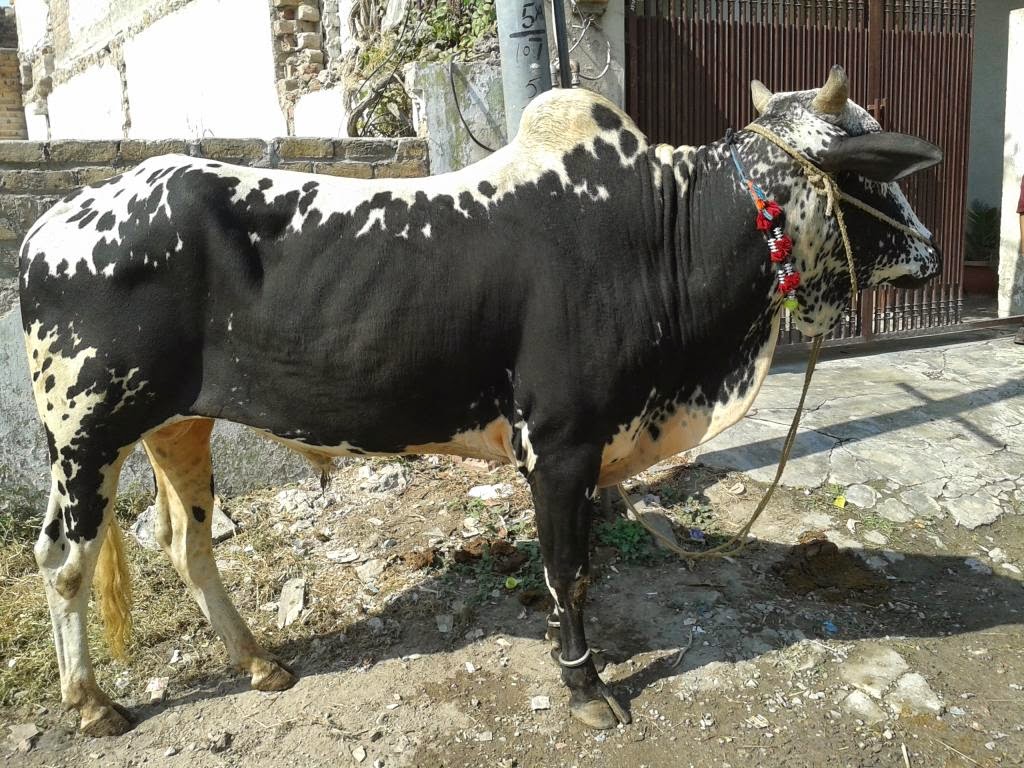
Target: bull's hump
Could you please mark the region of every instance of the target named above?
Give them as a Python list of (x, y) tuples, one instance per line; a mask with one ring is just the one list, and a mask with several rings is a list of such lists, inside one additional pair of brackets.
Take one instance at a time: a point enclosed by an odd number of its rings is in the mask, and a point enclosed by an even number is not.
[(619, 149), (625, 160), (629, 160), (646, 147), (646, 139), (629, 116), (607, 98), (587, 89), (574, 88), (570, 89), (552, 89), (533, 100), (523, 113), (519, 131), (513, 143), (527, 155), (564, 154), (581, 145), (590, 147), (598, 136)]

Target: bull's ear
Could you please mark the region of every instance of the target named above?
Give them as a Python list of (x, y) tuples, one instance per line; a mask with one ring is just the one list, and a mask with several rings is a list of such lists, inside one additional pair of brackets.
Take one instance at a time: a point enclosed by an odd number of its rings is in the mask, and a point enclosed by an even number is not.
[(848, 171), (856, 173), (868, 179), (885, 182), (895, 181), (935, 165), (943, 160), (943, 153), (937, 146), (916, 137), (898, 133), (882, 132), (843, 138), (833, 143), (821, 159), (821, 167), (828, 172)]

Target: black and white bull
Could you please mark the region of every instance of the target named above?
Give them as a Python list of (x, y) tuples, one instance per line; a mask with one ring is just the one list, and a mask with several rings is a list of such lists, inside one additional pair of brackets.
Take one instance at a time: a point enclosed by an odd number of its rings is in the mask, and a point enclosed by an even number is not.
[[(422, 179), (361, 181), (228, 165), (184, 156), (164, 156), (67, 197), (41, 218), (24, 241), (20, 263), (21, 308), (34, 392), (49, 448), (53, 487), (35, 552), (51, 610), (64, 704), (80, 711), (83, 732), (112, 735), (129, 727), (128, 716), (95, 683), (86, 643), (87, 606), (94, 575), (115, 646), (122, 642), (127, 610), (123, 560), (113, 506), (122, 461), (141, 440), (156, 472), (157, 538), (238, 665), (261, 691), (288, 688), (296, 678), (256, 642), (222, 587), (211, 551), (212, 482), (209, 437), (215, 418), (252, 426), (311, 456), (442, 453), (513, 461), (531, 486), (546, 577), (560, 621), (562, 676), (571, 693), (571, 712), (592, 727), (609, 727), (628, 718), (594, 670), (582, 622), (594, 489), (622, 480), (668, 456), (697, 445), (739, 420), (753, 402), (773, 356), (782, 300), (753, 209), (723, 142), (697, 147), (650, 146), (631, 120), (611, 103), (587, 90), (554, 90), (530, 104), (514, 142), (460, 172)], [(843, 190), (929, 237), (892, 179), (939, 161), (937, 149), (916, 139), (887, 133), (847, 97), (845, 75), (837, 68), (821, 90), (773, 95), (754, 82), (758, 120), (818, 165), (835, 173)], [(740, 130), (733, 145), (750, 174), (785, 208), (801, 283), (795, 322), (810, 335), (828, 330), (849, 303), (851, 280), (834, 221), (792, 159), (759, 135)], [(927, 279), (940, 269), (937, 250), (850, 207), (846, 212), (860, 286)]]

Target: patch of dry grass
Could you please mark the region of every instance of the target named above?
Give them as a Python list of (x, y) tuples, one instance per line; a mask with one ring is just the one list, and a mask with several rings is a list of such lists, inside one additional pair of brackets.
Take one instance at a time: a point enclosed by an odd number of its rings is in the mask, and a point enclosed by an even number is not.
[(0, 705), (11, 705), (17, 692), (24, 690), (29, 698), (38, 698), (40, 691), (56, 678), (56, 662), (52, 648), (50, 621), (32, 550), (37, 531), (26, 500), (19, 497), (6, 502), (0, 514), (0, 604), (4, 605), (0, 625)]
[[(0, 626), (0, 706), (8, 706), (17, 702), (31, 704), (51, 704), (59, 700), (59, 678), (52, 637), (51, 624), (42, 582), (37, 570), (32, 549), (38, 533), (36, 526), (26, 522), (6, 527), (0, 540), (0, 583), (4, 613)], [(128, 527), (149, 501), (144, 497), (128, 496), (119, 499), (117, 513), (122, 525)], [(89, 643), (93, 659), (100, 668), (107, 667), (111, 661), (105, 647), (99, 622), (90, 622)], [(137, 547), (129, 547), (131, 569), (134, 577), (139, 571), (146, 554)], [(150, 591), (144, 588), (136, 600), (148, 600)], [(143, 632), (147, 629), (145, 620), (140, 628)]]
[[(215, 546), (214, 555), (231, 599), (260, 642), (271, 650), (318, 649), (318, 639), (344, 638), (344, 655), (355, 660), (372, 657), (400, 631), (397, 621), (387, 620), (381, 633), (368, 630), (366, 618), (388, 615), (388, 606), (400, 598), (402, 619), (418, 617), (433, 622), (433, 614), (448, 611), (458, 592), (477, 588), (464, 572), (451, 570), (450, 553), (464, 542), (460, 532), (465, 518), (474, 518), (485, 536), (509, 526), (507, 533), (520, 539), (534, 535), (531, 518), (524, 524), (522, 512), (531, 505), (528, 489), (511, 468), (473, 473), (445, 459), (440, 462), (408, 461), (413, 480), (403, 495), (369, 495), (359, 489), (359, 462), (350, 462), (335, 475), (331, 485), (340, 501), (314, 513), (314, 528), (293, 532), (294, 519), (283, 513), (274, 489), (224, 501), (226, 513), (241, 526), (236, 536)], [(164, 554), (142, 548), (126, 533), (126, 551), (133, 588), (133, 632), (127, 662), (110, 658), (96, 611), (90, 611), (89, 643), (98, 683), (121, 701), (141, 700), (149, 677), (167, 676), (178, 693), (203, 680), (224, 674), (228, 655)], [(37, 704), (55, 708), (61, 695), (45, 594), (31, 552), (37, 528), (24, 525), (0, 533), (0, 576), (5, 619), (0, 624), (0, 706)], [(306, 579), (306, 610), (294, 624), (279, 630), (273, 605), (285, 581), (296, 576)], [(353, 566), (331, 562), (324, 553), (349, 546), (388, 565), (372, 587), (361, 582)], [(413, 570), (402, 564), (401, 555), (426, 544), (440, 532), (443, 564), (439, 569)], [(516, 490), (513, 497), (489, 506), (473, 501), (465, 494), (471, 485), (510, 482)], [(120, 498), (117, 517), (126, 532), (151, 499), (145, 497)], [(304, 488), (315, 496), (317, 485), (312, 479)], [(169, 662), (175, 649), (182, 657), (173, 666)]]
[[(2, 599), (4, 607), (4, 618), (0, 625), (0, 704), (7, 706), (24, 697), (26, 701), (41, 701), (53, 698), (53, 692), (59, 693), (49, 614), (46, 606), (42, 585), (32, 562), (31, 569), (23, 565), (24, 555), (17, 547), (7, 545), (0, 549), (0, 567), (4, 572), (2, 579)], [(30, 551), (32, 545), (22, 545)], [(49, 689), (49, 698), (43, 693)]]

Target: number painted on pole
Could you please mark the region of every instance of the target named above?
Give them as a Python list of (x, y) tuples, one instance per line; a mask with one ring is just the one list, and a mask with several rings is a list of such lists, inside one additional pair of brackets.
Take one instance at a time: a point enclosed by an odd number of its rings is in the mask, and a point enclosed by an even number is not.
[(541, 78), (540, 73), (529, 80), (526, 85), (528, 94), (531, 99), (537, 95), (540, 91), (539, 82)]
[(543, 27), (543, 6), (541, 2), (525, 2), (522, 7), (522, 11), (523, 29), (528, 29), (532, 27), (540, 20)]

